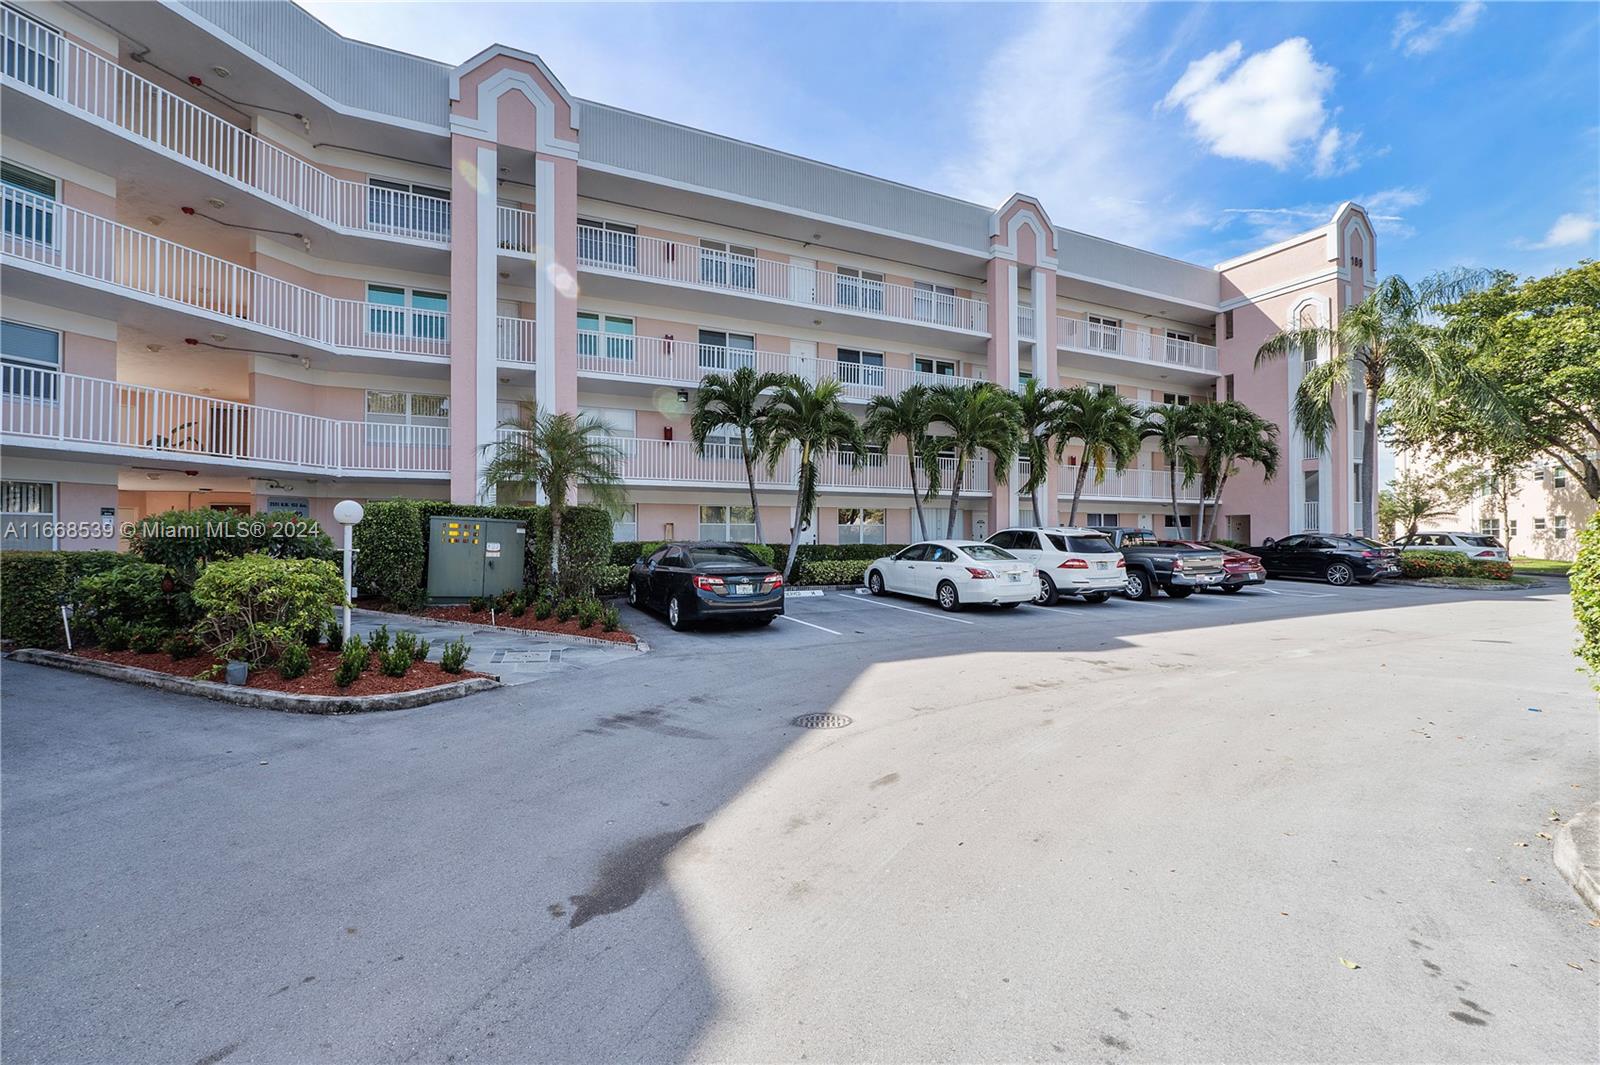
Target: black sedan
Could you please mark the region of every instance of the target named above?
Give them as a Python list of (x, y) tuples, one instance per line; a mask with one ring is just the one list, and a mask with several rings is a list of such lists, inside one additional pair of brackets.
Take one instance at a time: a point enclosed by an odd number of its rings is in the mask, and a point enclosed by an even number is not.
[(650, 555), (635, 562), (630, 571), (627, 594), (630, 605), (664, 611), (670, 626), (679, 631), (695, 621), (715, 619), (744, 620), (766, 625), (784, 612), (784, 589), (781, 575), (758, 559), (745, 547), (736, 543), (700, 542), (663, 545)]
[(1372, 540), (1357, 536), (1308, 533), (1288, 536), (1280, 540), (1267, 539), (1262, 546), (1249, 548), (1251, 553), (1257, 555), (1270, 577), (1304, 577), (1320, 579), (1337, 586), (1345, 586), (1354, 583), (1370, 584), (1384, 577), (1397, 576), (1400, 572), (1398, 551)]

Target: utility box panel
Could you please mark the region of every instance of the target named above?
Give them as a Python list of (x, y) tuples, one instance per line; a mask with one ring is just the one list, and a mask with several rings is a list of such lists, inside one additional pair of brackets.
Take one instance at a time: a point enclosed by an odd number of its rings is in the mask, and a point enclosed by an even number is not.
[(444, 516), (430, 518), (427, 584), (429, 601), (441, 603), (460, 603), (476, 597), (493, 598), (505, 592), (517, 592), (523, 587), (526, 535), (526, 524), (514, 520)]

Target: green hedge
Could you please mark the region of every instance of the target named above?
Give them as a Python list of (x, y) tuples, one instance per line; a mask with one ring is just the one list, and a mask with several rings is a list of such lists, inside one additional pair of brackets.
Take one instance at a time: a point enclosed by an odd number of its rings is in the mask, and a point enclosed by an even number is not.
[(1514, 573), (1514, 568), (1509, 562), (1482, 560), (1471, 560), (1471, 576), (1498, 580), (1510, 580)]
[(291, 512), (263, 512), (241, 515), (204, 508), (189, 511), (171, 510), (139, 521), (129, 539), (130, 552), (146, 562), (166, 567), (186, 584), (192, 584), (201, 567), (210, 561), (260, 553), (274, 557), (334, 560), (340, 556), (329, 537), (321, 530), (311, 531), (311, 523)]
[(873, 560), (865, 559), (853, 560), (823, 560), (798, 563), (796, 584), (808, 585), (859, 584), (863, 581), (866, 570)]
[(7, 551), (0, 554), (0, 637), (14, 641), (18, 647), (58, 648), (65, 644), (60, 613), (61, 600), (85, 577), (104, 572), (128, 561), (128, 556), (112, 551), (50, 552)]
[(1472, 576), (1472, 561), (1463, 554), (1451, 552), (1401, 551), (1400, 558), (1401, 576), (1406, 578), (1445, 577), (1461, 577)]
[(612, 563), (601, 566), (595, 587), (595, 594), (601, 596), (616, 596), (626, 593), (631, 566)]
[[(540, 506), (457, 504), (434, 500), (397, 499), (367, 503), (364, 520), (355, 527), (356, 585), (363, 595), (376, 595), (403, 609), (413, 609), (425, 603), (429, 523), (433, 517), (452, 516), (517, 520), (525, 523), (530, 531), (524, 542), (524, 583), (531, 592), (541, 591), (549, 565), (549, 510)], [(564, 513), (561, 569), (562, 595), (591, 595), (603, 567), (613, 555), (611, 516), (601, 507), (572, 506)]]
[(1572, 608), (1579, 632), (1579, 643), (1574, 651), (1594, 676), (1596, 689), (1600, 691), (1600, 514), (1598, 512), (1579, 536), (1579, 546), (1576, 561), (1568, 574), (1571, 586)]

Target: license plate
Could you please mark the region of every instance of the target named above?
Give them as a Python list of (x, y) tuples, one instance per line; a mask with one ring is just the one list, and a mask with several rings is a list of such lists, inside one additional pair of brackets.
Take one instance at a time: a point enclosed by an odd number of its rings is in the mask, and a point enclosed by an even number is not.
[(753, 586), (749, 584), (739, 584), (732, 587), (732, 594), (736, 596), (747, 596), (753, 594), (754, 590)]
[(1017, 572), (1012, 572), (1007, 575), (1010, 582), (1019, 582), (1021, 579), (1021, 573)]
[(1261, 575), (1257, 573), (1252, 572), (1252, 573), (1247, 574), (1247, 580), (1252, 581), (1258, 581), (1261, 579)]
[(1108, 570), (1110, 563), (1102, 561), (1094, 563), (1097, 570)]

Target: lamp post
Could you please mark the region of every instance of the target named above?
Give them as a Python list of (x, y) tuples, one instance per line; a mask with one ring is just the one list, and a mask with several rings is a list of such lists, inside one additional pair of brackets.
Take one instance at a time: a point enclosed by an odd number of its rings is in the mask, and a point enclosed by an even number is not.
[(353, 527), (364, 518), (364, 509), (358, 501), (346, 499), (337, 504), (334, 509), (334, 520), (344, 527), (343, 564), (344, 597), (343, 616), (343, 639), (348, 641), (350, 634), (350, 622), (351, 618), (350, 603), (355, 591), (352, 585), (353, 537)]

